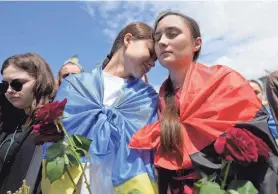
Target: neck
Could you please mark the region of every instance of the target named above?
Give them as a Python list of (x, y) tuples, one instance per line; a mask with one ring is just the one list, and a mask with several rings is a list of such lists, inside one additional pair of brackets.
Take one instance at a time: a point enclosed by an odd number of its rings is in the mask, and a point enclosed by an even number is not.
[(25, 108), (24, 111), (26, 115), (29, 115), (30, 114), (31, 108), (27, 107), (29, 108)]
[(188, 69), (191, 64), (187, 64), (189, 65), (184, 65), (182, 68), (168, 69), (170, 77), (171, 80), (175, 89), (182, 88), (183, 86), (186, 75)]
[(128, 76), (125, 69), (123, 53), (122, 50), (120, 50), (114, 54), (111, 59), (108, 63), (103, 71), (114, 76), (115, 76), (126, 79)]

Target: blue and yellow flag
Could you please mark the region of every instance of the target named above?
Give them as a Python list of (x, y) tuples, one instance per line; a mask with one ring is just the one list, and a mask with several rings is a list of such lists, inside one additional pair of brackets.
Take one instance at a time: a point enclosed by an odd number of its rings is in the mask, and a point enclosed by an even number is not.
[[(86, 168), (86, 172), (89, 178), (91, 188), (94, 194), (108, 194), (112, 193), (123, 194), (134, 193), (153, 194), (157, 193), (156, 180), (154, 170), (152, 150), (144, 150), (140, 151), (131, 149), (128, 146), (130, 139), (135, 132), (146, 125), (151, 123), (157, 120), (157, 103), (158, 99), (157, 94), (151, 86), (145, 83), (140, 79), (130, 79), (126, 80), (121, 92), (114, 103), (110, 106), (103, 105), (104, 88), (103, 81), (102, 66), (93, 70), (91, 74), (87, 73), (77, 74), (66, 78), (60, 87), (55, 100), (62, 100), (67, 97), (67, 103), (64, 113), (65, 118), (63, 123), (69, 134), (78, 134), (94, 140), (93, 141), (89, 150), (90, 161)], [(72, 194), (74, 189), (67, 175), (63, 176), (62, 179), (51, 184), (43, 172), (43, 181), (42, 186), (43, 190), (43, 194)], [(72, 169), (73, 178), (76, 183), (80, 182), (80, 168)], [(86, 162), (85, 157), (83, 162)], [(80, 193), (86, 193), (85, 191)]]

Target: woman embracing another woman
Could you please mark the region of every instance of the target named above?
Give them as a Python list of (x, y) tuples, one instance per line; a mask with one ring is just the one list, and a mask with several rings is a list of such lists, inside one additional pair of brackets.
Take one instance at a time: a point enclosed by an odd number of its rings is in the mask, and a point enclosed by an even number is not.
[[(155, 51), (160, 64), (169, 71), (169, 76), (162, 85), (159, 92), (159, 121), (149, 125), (136, 132), (130, 143), (130, 148), (141, 150), (155, 150), (154, 162), (158, 172), (159, 193), (187, 194), (198, 193), (194, 185), (200, 178), (215, 176), (214, 180), (219, 183), (223, 182), (228, 184), (221, 185), (221, 189), (225, 189), (235, 176), (239, 180), (250, 180), (259, 193), (272, 194), (277, 194), (277, 167), (273, 161), (277, 161), (277, 147), (267, 125), (268, 114), (248, 82), (237, 72), (222, 65), (207, 66), (197, 62), (201, 50), (202, 40), (199, 26), (195, 20), (185, 15), (175, 12), (165, 12), (159, 16), (155, 23), (154, 34)], [(228, 162), (224, 169), (234, 168), (230, 172), (229, 176), (221, 171), (224, 161)], [(231, 168), (231, 161), (234, 161)]]

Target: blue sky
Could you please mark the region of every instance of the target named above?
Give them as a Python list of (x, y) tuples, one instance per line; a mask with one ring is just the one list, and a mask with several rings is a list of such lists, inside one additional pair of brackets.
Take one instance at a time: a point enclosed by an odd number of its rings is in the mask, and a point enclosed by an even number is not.
[[(97, 63), (101, 63), (110, 50), (113, 40), (118, 32), (127, 24), (134, 21), (143, 21), (151, 25), (160, 12), (169, 9), (179, 11), (192, 17), (200, 24), (203, 42), (201, 57), (199, 61), (208, 65), (215, 64), (224, 64), (240, 72), (247, 78), (257, 78), (266, 74), (265, 70), (272, 71), (278, 69), (277, 60), (278, 47), (274, 45), (278, 43), (278, 27), (272, 24), (277, 23), (278, 14), (277, 10), (278, 2), (262, 1), (251, 2), (247, 1), (243, 2), (235, 1), (186, 2), (130, 1), (112, 1), (94, 2), (0, 2), (0, 64), (9, 56), (20, 53), (35, 52), (41, 55), (51, 66), (55, 77), (60, 66), (71, 56), (77, 54), (86, 71), (91, 71)], [(157, 89), (167, 75), (167, 71), (158, 64), (152, 69), (148, 76), (152, 85)]]
[[(93, 19), (87, 12), (84, 3), (80, 2), (0, 2), (0, 41), (1, 45), (0, 58), (1, 65), (7, 57), (15, 54), (29, 52), (35, 52), (41, 55), (50, 65), (55, 75), (64, 61), (73, 55), (78, 54), (80, 64), (84, 67), (86, 71), (91, 71), (95, 65), (103, 60), (110, 50), (112, 43), (108, 36), (102, 32), (103, 28), (100, 23), (97, 16)], [(167, 72), (161, 68), (156, 68), (150, 75), (151, 82), (155, 85), (160, 84), (163, 75)]]

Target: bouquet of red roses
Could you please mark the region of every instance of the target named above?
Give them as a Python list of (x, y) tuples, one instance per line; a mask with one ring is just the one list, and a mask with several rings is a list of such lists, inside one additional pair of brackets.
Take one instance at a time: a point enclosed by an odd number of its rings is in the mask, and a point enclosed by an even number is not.
[(215, 182), (215, 177), (206, 177), (200, 180), (193, 185), (198, 194), (258, 194), (259, 192), (249, 180), (232, 180), (227, 186), (226, 184), (232, 162), (240, 164), (247, 164), (251, 162), (257, 162), (259, 157), (268, 158), (269, 156), (270, 148), (261, 139), (254, 135), (250, 131), (240, 128), (232, 127), (227, 130), (225, 134), (217, 139), (214, 144), (215, 151), (223, 157), (222, 166), (222, 171), (224, 171), (224, 177), (221, 181), (221, 185)]
[(70, 168), (75, 165), (80, 166), (82, 170), (82, 176), (84, 177), (87, 188), (90, 194), (91, 194), (90, 186), (86, 177), (84, 169), (80, 159), (85, 156), (88, 157), (88, 151), (91, 144), (91, 140), (85, 137), (78, 135), (74, 135), (70, 136), (67, 132), (62, 123), (63, 113), (65, 106), (67, 102), (67, 98), (60, 102), (57, 101), (47, 104), (38, 110), (35, 114), (35, 119), (37, 122), (37, 124), (33, 125), (33, 133), (37, 133), (36, 143), (53, 142), (46, 150), (46, 174), (51, 183), (61, 178), (65, 172), (68, 174), (72, 182), (75, 187), (75, 192), (80, 193), (75, 184), (69, 171)]

